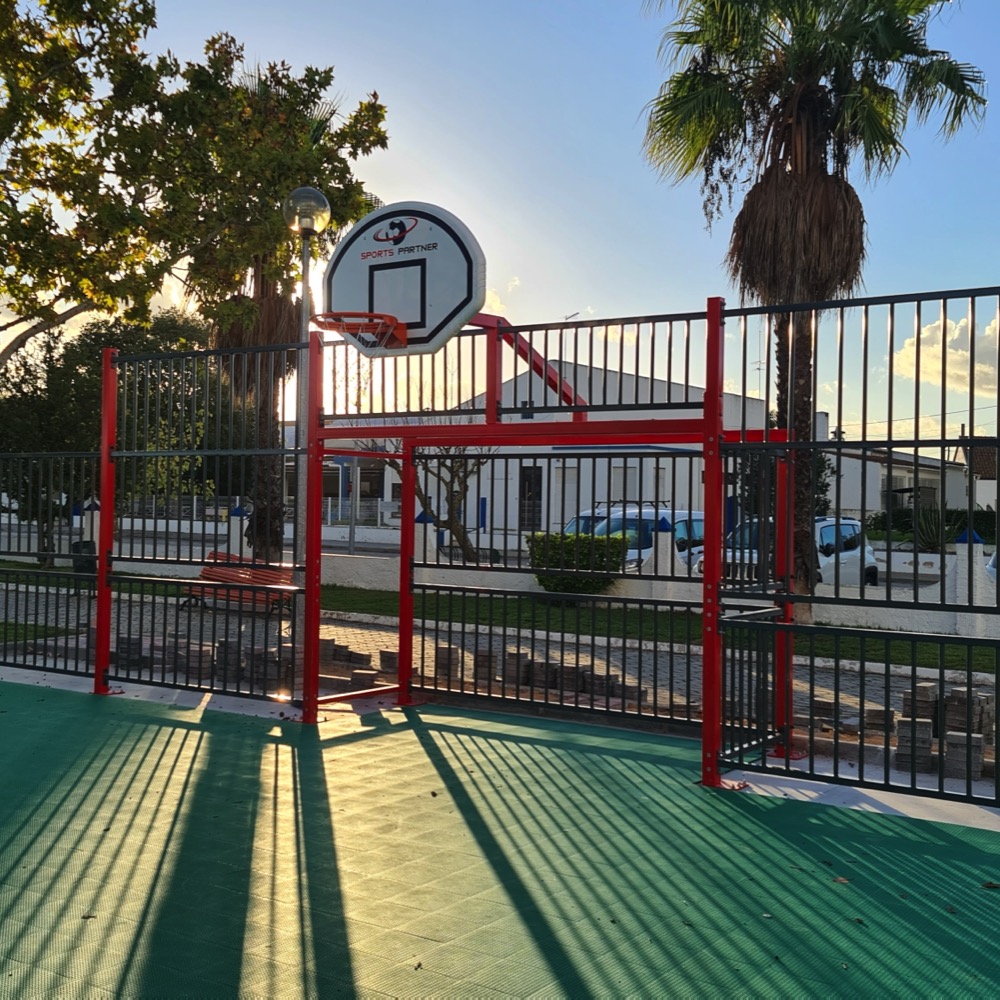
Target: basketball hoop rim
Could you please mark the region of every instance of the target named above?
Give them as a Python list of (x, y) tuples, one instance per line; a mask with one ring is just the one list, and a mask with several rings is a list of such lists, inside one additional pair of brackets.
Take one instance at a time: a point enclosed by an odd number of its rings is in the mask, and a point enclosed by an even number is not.
[(357, 336), (362, 335), (373, 337), (380, 347), (394, 347), (405, 348), (407, 341), (407, 326), (392, 314), (375, 312), (345, 311), (328, 311), (312, 315), (311, 321), (315, 326), (324, 331)]

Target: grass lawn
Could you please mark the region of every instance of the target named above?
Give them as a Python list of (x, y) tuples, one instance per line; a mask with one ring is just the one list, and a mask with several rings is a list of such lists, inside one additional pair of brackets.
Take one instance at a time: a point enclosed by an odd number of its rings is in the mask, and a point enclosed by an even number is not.
[(15, 621), (2, 621), (0, 625), (0, 643), (5, 644), (11, 643), (28, 642), (65, 635), (75, 634), (78, 630), (65, 627), (45, 625)]

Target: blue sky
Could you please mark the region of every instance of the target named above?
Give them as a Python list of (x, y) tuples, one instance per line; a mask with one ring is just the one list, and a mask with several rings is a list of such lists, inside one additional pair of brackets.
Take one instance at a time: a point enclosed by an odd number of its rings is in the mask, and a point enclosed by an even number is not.
[[(229, 0), (161, 0), (152, 49), (168, 47), (184, 59), (198, 57), (205, 37), (226, 30), (243, 42), (250, 62), (287, 61), (294, 66), (334, 65), (336, 91), (347, 108), (374, 89), (388, 107), (389, 149), (359, 162), (356, 172), (383, 201), (416, 200), (442, 205), (465, 221), (485, 250), (491, 305), (514, 323), (550, 322), (576, 312), (601, 318), (699, 309), (708, 295), (721, 294), (737, 304), (721, 266), (730, 230), (727, 216), (707, 232), (696, 180), (676, 187), (660, 181), (641, 155), (645, 106), (665, 76), (656, 53), (666, 14), (644, 14), (641, 0), (350, 0), (303, 0), (291, 5)], [(912, 128), (905, 138), (910, 154), (891, 177), (869, 187), (858, 172), (853, 178), (865, 206), (870, 244), (864, 291), (876, 295), (998, 284), (994, 241), (998, 215), (994, 179), (1000, 154), (1000, 118), (988, 114), (985, 125), (945, 144), (934, 127)], [(935, 22), (931, 42), (993, 75), (999, 60), (1000, 4), (995, 0), (962, 0)]]

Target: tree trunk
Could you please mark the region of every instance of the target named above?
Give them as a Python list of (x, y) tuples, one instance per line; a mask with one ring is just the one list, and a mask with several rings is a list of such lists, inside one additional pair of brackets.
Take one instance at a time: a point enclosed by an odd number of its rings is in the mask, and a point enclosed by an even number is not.
[[(813, 439), (813, 386), (812, 313), (800, 312), (778, 318), (775, 326), (776, 344), (777, 403), (779, 426), (791, 431), (792, 442), (811, 443)], [(792, 448), (792, 498), (794, 503), (791, 590), (796, 595), (809, 595), (813, 591), (816, 575), (816, 555), (813, 526), (812, 463), (813, 450)], [(808, 623), (812, 622), (812, 606), (804, 602), (796, 605), (796, 621)]]
[(273, 450), (275, 454), (257, 454), (254, 459), (251, 492), (253, 509), (248, 519), (245, 536), (255, 559), (267, 562), (282, 562), (284, 542), (284, 457), (282, 453), (281, 428), (277, 409), (280, 392), (280, 379), (262, 379), (261, 384), (256, 387), (257, 419), (256, 446), (258, 450)]
[(453, 541), (461, 550), (466, 562), (479, 562), (478, 550), (469, 536), (467, 528), (458, 517), (450, 517), (447, 522), (440, 525), (450, 531)]

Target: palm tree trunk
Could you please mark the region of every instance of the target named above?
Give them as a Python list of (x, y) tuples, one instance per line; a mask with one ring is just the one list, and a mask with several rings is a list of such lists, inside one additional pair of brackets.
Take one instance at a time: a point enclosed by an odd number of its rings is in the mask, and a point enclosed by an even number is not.
[[(778, 317), (775, 328), (778, 425), (790, 431), (793, 442), (810, 443), (813, 437), (813, 397), (812, 314), (805, 311)], [(792, 498), (794, 503), (791, 589), (794, 594), (809, 595), (815, 585), (816, 559), (813, 525), (812, 467), (812, 450), (792, 448)], [(796, 606), (796, 620), (811, 620), (811, 605), (803, 603)]]

